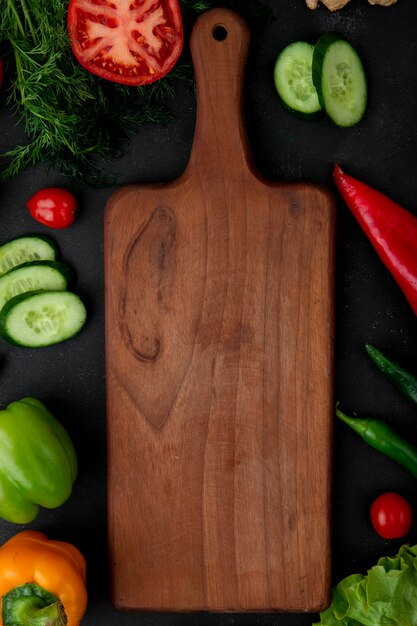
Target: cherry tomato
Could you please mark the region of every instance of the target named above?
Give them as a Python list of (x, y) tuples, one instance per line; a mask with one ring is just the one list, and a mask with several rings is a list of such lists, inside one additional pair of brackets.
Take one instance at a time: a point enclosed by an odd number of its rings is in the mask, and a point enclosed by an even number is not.
[(177, 61), (183, 47), (183, 32), (181, 15), (178, 0), (70, 0), (68, 12), (68, 28), (72, 49), (80, 64), (90, 72), (110, 81), (131, 85), (140, 85), (154, 82), (169, 72)]
[(409, 531), (411, 527), (413, 517), (412, 510), (407, 500), (402, 496), (393, 492), (388, 492), (382, 494), (375, 499), (371, 506), (370, 515), (372, 524), (376, 532), (383, 538), (388, 539), (400, 538), (406, 535)]
[(73, 195), (65, 189), (57, 187), (51, 187), (42, 189), (37, 192), (29, 199), (27, 203), (31, 216), (40, 223), (53, 228), (64, 228), (70, 225), (74, 222), (77, 203)]

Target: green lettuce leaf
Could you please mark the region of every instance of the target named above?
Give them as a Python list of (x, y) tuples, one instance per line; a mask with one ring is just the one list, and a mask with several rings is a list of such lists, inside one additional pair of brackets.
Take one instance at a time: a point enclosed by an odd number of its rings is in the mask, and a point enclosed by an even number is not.
[(320, 621), (312, 625), (317, 626), (417, 626), (417, 546), (403, 545), (395, 557), (382, 557), (375, 566), (368, 570), (367, 575), (357, 574), (351, 575), (342, 580), (332, 591), (332, 597), (330, 606), (320, 613)]

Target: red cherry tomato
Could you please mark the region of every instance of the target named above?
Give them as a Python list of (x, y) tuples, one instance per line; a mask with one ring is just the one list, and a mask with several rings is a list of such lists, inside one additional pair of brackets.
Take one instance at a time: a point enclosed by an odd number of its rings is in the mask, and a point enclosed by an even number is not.
[(169, 72), (177, 61), (183, 47), (183, 33), (182, 20), (178, 0), (135, 0), (119, 2), (108, 0), (71, 0), (68, 9), (68, 30), (73, 53), (82, 66), (90, 72), (110, 81), (136, 86), (154, 82)]
[(42, 189), (37, 192), (29, 199), (27, 203), (31, 216), (40, 223), (53, 228), (64, 228), (70, 225), (74, 222), (77, 203), (73, 195), (65, 189), (57, 187), (51, 187)]
[(382, 494), (375, 499), (371, 506), (370, 515), (372, 524), (376, 532), (382, 537), (386, 539), (392, 539), (404, 537), (409, 531), (411, 527), (413, 518), (412, 510), (407, 500), (402, 496), (393, 492), (388, 492)]

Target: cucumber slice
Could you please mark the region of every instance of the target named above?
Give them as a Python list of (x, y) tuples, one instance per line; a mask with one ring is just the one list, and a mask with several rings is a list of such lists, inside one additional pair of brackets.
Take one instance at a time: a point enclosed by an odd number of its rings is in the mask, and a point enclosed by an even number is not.
[(49, 261), (33, 261), (17, 266), (5, 274), (0, 277), (0, 310), (7, 301), (19, 294), (31, 291), (47, 290), (52, 291), (63, 291), (67, 289), (70, 282), (73, 278), (73, 272), (64, 264), (59, 262)]
[(15, 345), (34, 348), (48, 346), (69, 339), (80, 331), (86, 320), (86, 309), (80, 298), (76, 294), (66, 291), (39, 291), (37, 292), (28, 292), (14, 297), (5, 304), (0, 313), (0, 336), (10, 343)]
[(26, 262), (38, 260), (48, 260), (55, 261), (57, 254), (57, 249), (54, 243), (47, 237), (38, 235), (34, 236), (24, 236), (7, 242), (0, 246), (0, 277), (13, 268)]
[(274, 73), (274, 80), (276, 89), (283, 104), (288, 110), (297, 116), (306, 119), (315, 119), (321, 115), (322, 111), (322, 107), (319, 101), (318, 95), (312, 79), (312, 67), (314, 46), (304, 41), (297, 41), (286, 46), (279, 55), (275, 64)]
[(319, 38), (314, 49), (313, 60), (313, 80), (321, 103), (326, 112), (335, 124), (342, 127), (349, 127), (358, 123), (364, 116), (367, 104), (367, 81), (362, 63), (357, 53), (351, 44), (335, 33), (328, 33)]

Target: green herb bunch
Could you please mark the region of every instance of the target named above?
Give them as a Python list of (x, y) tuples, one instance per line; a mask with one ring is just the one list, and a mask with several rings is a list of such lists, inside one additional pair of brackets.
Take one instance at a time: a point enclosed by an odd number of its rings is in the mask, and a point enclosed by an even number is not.
[[(28, 167), (43, 162), (79, 182), (97, 186), (113, 181), (111, 176), (103, 175), (103, 166), (121, 156), (128, 140), (137, 130), (139, 125), (146, 123), (165, 123), (172, 119), (168, 103), (179, 80), (193, 85), (192, 65), (186, 49), (182, 59), (167, 76), (151, 85), (133, 88), (105, 81), (87, 72), (74, 58), (67, 33), (67, 16), (68, 0), (1, 0), (0, 5), (0, 43), (6, 65), (6, 73), (10, 86), (7, 101), (8, 105), (24, 126), (28, 143), (12, 148), (1, 155), (0, 178), (4, 181), (10, 179)], [(184, 15), (197, 14), (220, 3), (209, 0), (182, 0), (182, 10)], [(244, 13), (262, 17), (264, 11), (257, 0), (241, 3), (232, 0), (223, 4), (236, 8), (241, 4), (245, 6)]]

